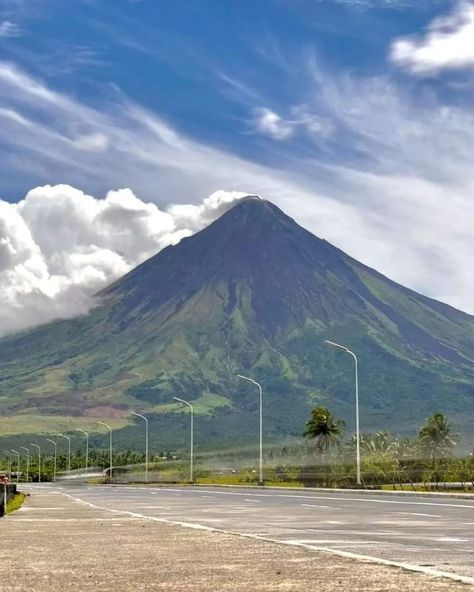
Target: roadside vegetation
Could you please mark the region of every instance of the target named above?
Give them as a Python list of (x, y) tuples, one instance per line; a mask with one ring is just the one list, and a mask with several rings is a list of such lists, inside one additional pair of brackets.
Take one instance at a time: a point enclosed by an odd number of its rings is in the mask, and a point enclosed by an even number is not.
[(6, 513), (8, 514), (17, 510), (22, 506), (26, 497), (26, 494), (20, 492), (15, 495), (7, 504)]
[[(448, 417), (436, 412), (424, 422), (415, 438), (399, 438), (388, 432), (362, 433), (360, 437), (362, 482), (364, 487), (418, 491), (474, 491), (474, 459), (472, 454), (462, 456), (456, 455), (458, 437)], [(269, 485), (312, 487), (353, 487), (356, 482), (355, 452), (356, 442), (354, 435), (345, 436), (345, 424), (324, 407), (315, 407), (301, 432), (304, 438), (281, 446), (269, 445), (264, 449), (265, 469), (265, 483)], [(258, 484), (258, 474), (254, 461), (257, 456), (255, 448), (238, 447), (233, 450), (196, 453), (194, 477), (198, 483), (231, 485)], [(189, 461), (185, 453), (162, 451), (149, 457), (150, 482), (189, 483)], [(143, 482), (145, 457), (143, 452), (130, 451), (114, 452), (114, 482)], [(109, 450), (90, 450), (89, 466), (103, 471), (109, 467)], [(53, 457), (45, 457), (42, 462), (41, 481), (51, 480), (53, 475)], [(71, 456), (71, 471), (80, 471), (86, 465), (83, 452), (78, 451)], [(64, 455), (57, 455), (57, 473), (66, 473), (68, 458)], [(33, 456), (29, 469), (30, 480), (36, 481), (38, 477), (37, 457)], [(94, 477), (93, 482), (106, 482), (106, 478)]]

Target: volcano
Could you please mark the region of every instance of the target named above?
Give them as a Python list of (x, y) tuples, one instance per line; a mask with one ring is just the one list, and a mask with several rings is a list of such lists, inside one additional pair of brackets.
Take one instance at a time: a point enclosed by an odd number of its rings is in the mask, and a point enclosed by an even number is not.
[(63, 425), (71, 417), (82, 426), (97, 416), (115, 422), (113, 426), (122, 428), (122, 440), (127, 443), (131, 409), (145, 411), (159, 427), (158, 444), (172, 445), (176, 427), (182, 419), (181, 409), (171, 403), (173, 395), (193, 400), (205, 441), (243, 441), (255, 428), (256, 394), (235, 379), (238, 373), (249, 374), (264, 385), (266, 434), (270, 439), (300, 434), (312, 406), (322, 404), (351, 423), (353, 416), (353, 370), (351, 358), (325, 345), (326, 339), (343, 343), (359, 355), (362, 430), (392, 430), (398, 433), (412, 434), (427, 415), (437, 410), (451, 415), (460, 431), (468, 431), (466, 411), (472, 409), (474, 393), (474, 317), (401, 286), (305, 230), (272, 203), (255, 196), (247, 196), (202, 231), (163, 250), (98, 294), (98, 305), (86, 316), (50, 324), (0, 340), (0, 409), (9, 431), (29, 431), (34, 418), (47, 430)]

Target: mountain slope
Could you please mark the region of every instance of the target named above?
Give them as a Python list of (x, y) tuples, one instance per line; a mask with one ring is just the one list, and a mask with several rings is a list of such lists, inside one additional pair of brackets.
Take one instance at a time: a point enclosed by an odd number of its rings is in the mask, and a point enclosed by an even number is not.
[(84, 426), (95, 417), (113, 418), (117, 426), (125, 425), (130, 408), (142, 409), (155, 418), (163, 438), (173, 439), (176, 427), (184, 421), (179, 409), (170, 403), (175, 394), (195, 401), (205, 439), (239, 440), (254, 432), (256, 394), (234, 379), (238, 372), (250, 373), (265, 384), (266, 428), (269, 438), (300, 433), (310, 407), (320, 401), (351, 422), (353, 406), (353, 376), (350, 358), (324, 345), (325, 338), (344, 343), (358, 353), (360, 364), (362, 429), (392, 429), (411, 432), (433, 410), (447, 411), (461, 420), (473, 402), (474, 364), (474, 318), (441, 303), (422, 296), (391, 281), (300, 227), (270, 202), (249, 195), (204, 230), (157, 254), (99, 294), (99, 305), (85, 317), (53, 324), (0, 340), (0, 410), (13, 425), (29, 429), (30, 415), (73, 416)]

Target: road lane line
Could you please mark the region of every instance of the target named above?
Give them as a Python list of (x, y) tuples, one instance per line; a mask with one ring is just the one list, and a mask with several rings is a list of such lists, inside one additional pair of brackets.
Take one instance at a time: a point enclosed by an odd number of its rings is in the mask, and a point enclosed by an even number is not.
[(408, 512), (395, 512), (400, 515), (417, 516), (425, 517), (442, 518), (442, 516), (440, 515), (435, 515), (422, 513)]
[(338, 510), (340, 509), (328, 506), (311, 504), (300, 504), (301, 507), (315, 508), (319, 509)]
[[(316, 500), (320, 499), (343, 502), (348, 501), (353, 501), (367, 503), (392, 504), (405, 505), (415, 505), (460, 508), (474, 510), (474, 504), (469, 505), (463, 504), (457, 504), (441, 502), (437, 503), (433, 502), (405, 501), (397, 500), (384, 500), (365, 498), (351, 498), (341, 495), (338, 497), (331, 496), (313, 495), (267, 494), (260, 493), (256, 494), (252, 493), (210, 491), (214, 495), (226, 495), (243, 496), (266, 497), (268, 498), (277, 497), (299, 499), (307, 499)], [(187, 491), (191, 491), (194, 493), (198, 493), (190, 489)], [(163, 490), (167, 490), (165, 487)]]
[(333, 545), (356, 546), (362, 546), (360, 545), (369, 546), (375, 546), (381, 544), (377, 541), (373, 541), (359, 540), (354, 541), (345, 539), (288, 539), (294, 543), (313, 544), (321, 545), (323, 544), (327, 545), (329, 544)]
[(242, 533), (204, 525), (200, 524), (159, 518), (124, 510), (110, 509), (110, 508), (98, 506), (73, 495), (62, 492), (61, 494), (71, 499), (95, 509), (146, 519), (157, 522), (181, 526), (187, 528), (215, 532), (268, 542), (279, 545), (285, 545), (296, 546), (311, 550), (330, 554), (351, 559), (400, 568), (409, 571), (416, 572), (439, 578), (444, 578), (468, 584), (474, 584), (474, 577), (465, 576), (454, 572), (446, 572), (419, 565), (412, 564), (394, 561), (332, 548), (324, 546), (317, 546), (305, 543), (300, 543), (292, 541), (274, 539), (250, 533)]

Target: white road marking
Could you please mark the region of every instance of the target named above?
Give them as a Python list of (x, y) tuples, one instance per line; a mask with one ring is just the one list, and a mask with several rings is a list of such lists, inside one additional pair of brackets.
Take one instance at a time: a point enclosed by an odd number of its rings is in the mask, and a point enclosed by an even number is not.
[[(28, 522), (32, 523), (45, 522), (51, 522), (55, 523), (60, 522), (105, 522), (112, 521), (116, 522), (117, 518), (26, 518), (15, 516), (15, 522)], [(123, 520), (130, 521), (137, 520), (141, 520), (141, 518), (135, 517), (124, 517)]]
[(334, 510), (338, 510), (338, 508), (334, 508), (329, 506), (320, 505), (310, 504), (300, 504), (302, 508), (303, 507), (314, 508), (323, 509)]
[(248, 502), (257, 503), (261, 503), (262, 500), (245, 499), (244, 499), (244, 501)]
[(440, 515), (435, 515), (422, 513), (408, 512), (395, 512), (398, 514), (403, 515), (414, 516), (429, 517), (438, 518), (442, 518), (442, 516)]
[(119, 514), (142, 518), (157, 522), (176, 525), (191, 529), (206, 530), (210, 532), (218, 532), (255, 540), (259, 540), (281, 545), (282, 544), (301, 547), (307, 549), (326, 553), (358, 560), (366, 561), (377, 564), (391, 566), (401, 568), (409, 571), (422, 573), (430, 576), (448, 579), (470, 584), (474, 584), (474, 577), (465, 576), (454, 572), (446, 572), (423, 566), (388, 560), (377, 557), (355, 553), (338, 549), (334, 549), (324, 546), (320, 546), (303, 543), (278, 540), (249, 533), (241, 533), (198, 524), (148, 516), (129, 511), (112, 509), (95, 505), (70, 494), (62, 493), (66, 497), (98, 510), (106, 511)]
[(334, 539), (290, 539), (284, 542), (291, 544), (297, 543), (308, 544), (319, 544), (317, 545), (326, 544), (334, 544), (348, 546), (359, 546), (363, 545), (370, 546), (377, 545), (380, 543), (376, 541), (365, 541), (367, 540), (356, 541), (344, 539), (340, 540)]
[(65, 509), (62, 507), (38, 507), (40, 508), (34, 507), (23, 506), (17, 511), (23, 512), (44, 511), (61, 511)]
[[(408, 540), (412, 539), (417, 542), (425, 540), (428, 541), (434, 541), (441, 542), (446, 539), (435, 538), (431, 535), (427, 536), (428, 535), (423, 536), (418, 533), (410, 533), (393, 531), (378, 531), (360, 530), (338, 529), (331, 531), (336, 534), (363, 535), (378, 537), (382, 536), (385, 537), (390, 537), (401, 538), (404, 540)], [(304, 528), (303, 530), (306, 532), (322, 533), (326, 534), (328, 533), (327, 529), (313, 528)], [(395, 544), (397, 541), (384, 541), (384, 544)], [(455, 539), (458, 541), (463, 541), (463, 539)], [(378, 541), (379, 545), (382, 541)]]
[(460, 538), (452, 537), (441, 537), (433, 539), (438, 542), (468, 542), (469, 539)]
[[(474, 510), (474, 504), (458, 504), (443, 502), (427, 502), (413, 501), (391, 500), (386, 499), (382, 500), (369, 498), (352, 498), (344, 496), (334, 497), (335, 496), (312, 495), (278, 494), (273, 493), (269, 494), (261, 493), (237, 492), (211, 491), (213, 495), (250, 496), (257, 497), (278, 497), (298, 499), (325, 500), (337, 501), (341, 502), (350, 501), (369, 503), (406, 505), (416, 505), (442, 507), (465, 508)], [(161, 489), (165, 491), (180, 491), (176, 489), (165, 488)], [(189, 489), (193, 494), (199, 492)]]

